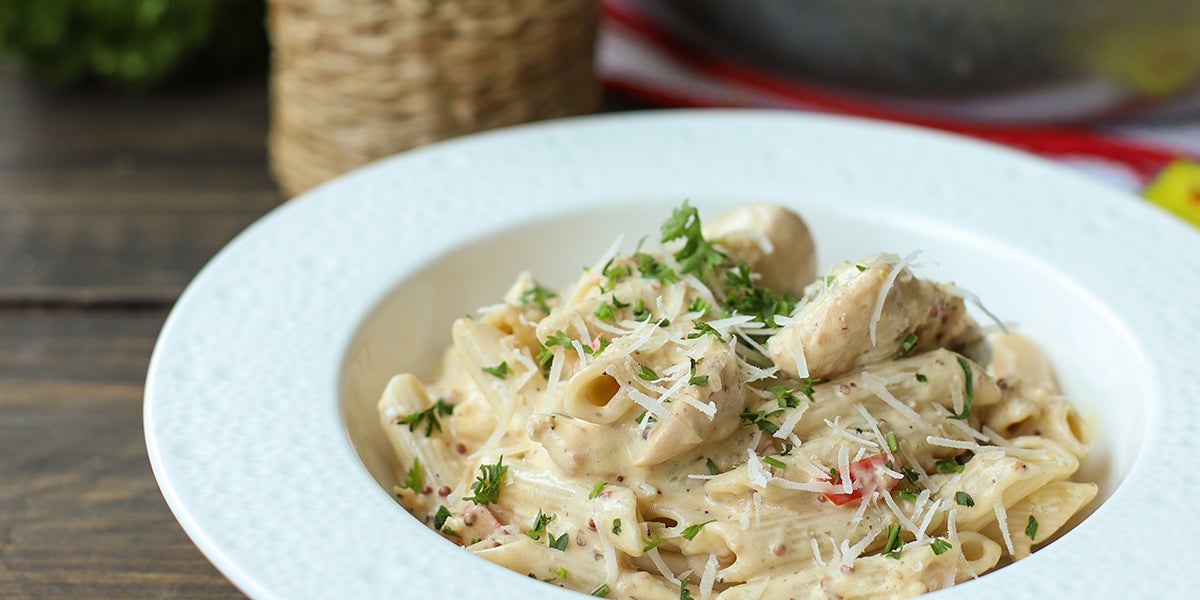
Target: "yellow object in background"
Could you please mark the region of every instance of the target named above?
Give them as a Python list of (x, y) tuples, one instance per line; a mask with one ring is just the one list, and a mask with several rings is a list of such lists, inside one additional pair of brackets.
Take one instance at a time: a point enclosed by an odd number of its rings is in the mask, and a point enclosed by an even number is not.
[(1195, 226), (1200, 227), (1200, 163), (1185, 159), (1176, 159), (1167, 165), (1144, 190), (1143, 195), (1157, 205), (1181, 217)]

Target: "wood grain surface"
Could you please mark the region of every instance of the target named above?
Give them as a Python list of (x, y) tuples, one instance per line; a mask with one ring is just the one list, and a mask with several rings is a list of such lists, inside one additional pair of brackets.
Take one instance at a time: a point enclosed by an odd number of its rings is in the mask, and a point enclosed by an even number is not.
[(169, 307), (198, 269), (236, 233), (282, 201), (268, 174), (265, 146), (267, 124), (265, 83), (257, 80), (202, 90), (183, 90), (139, 95), (113, 91), (52, 91), (24, 79), (13, 68), (0, 68), (0, 598), (234, 598), (243, 596), (203, 557), (168, 510), (149, 467), (142, 426), (142, 394), (149, 354)]

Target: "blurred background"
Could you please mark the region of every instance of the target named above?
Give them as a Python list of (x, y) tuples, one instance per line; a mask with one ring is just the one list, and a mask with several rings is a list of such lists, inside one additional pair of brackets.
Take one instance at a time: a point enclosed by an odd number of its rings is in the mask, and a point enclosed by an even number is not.
[(196, 550), (167, 510), (150, 471), (141, 430), (141, 393), (150, 351), (169, 308), (200, 267), (239, 231), (286, 199), (360, 164), (423, 144), (489, 128), (592, 112), (656, 108), (759, 107), (847, 115), (907, 123), (970, 135), (1040, 154), (1200, 225), (1200, 3), (1193, 0), (1063, 0), (1050, 9), (1035, 0), (273, 0), (6, 0), (0, 3), (0, 597), (235, 597), (240, 594)]

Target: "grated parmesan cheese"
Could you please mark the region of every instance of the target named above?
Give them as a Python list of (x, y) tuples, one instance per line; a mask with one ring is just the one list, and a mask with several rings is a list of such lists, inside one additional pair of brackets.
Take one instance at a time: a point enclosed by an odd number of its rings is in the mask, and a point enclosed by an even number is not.
[(881, 288), (876, 300), (869, 326), (869, 335), (872, 347), (877, 346), (876, 330), (878, 322), (881, 317), (887, 295), (894, 283), (901, 270), (920, 254), (921, 250), (916, 250), (892, 266), (887, 275)]
[(994, 506), (994, 511), (1003, 540), (1010, 556), (1015, 553), (1007, 521), (1007, 512), (1002, 502), (997, 502)]
[(699, 588), (699, 592), (702, 600), (709, 598), (711, 596), (713, 588), (716, 582), (718, 560), (715, 554), (710, 554), (703, 570)]
[(680, 585), (680, 581), (670, 569), (660, 555), (658, 548), (652, 548), (647, 554), (662, 576), (676, 586)]
[[(809, 403), (802, 403), (796, 408), (791, 410), (780, 425), (778, 430), (772, 434), (774, 438), (784, 439), (793, 435), (794, 428), (799, 422), (810, 405)], [(797, 446), (800, 444), (793, 442)]]
[(916, 412), (904, 404), (890, 393), (882, 379), (864, 370), (861, 374), (861, 379), (871, 392), (909, 420), (920, 429), (926, 431), (931, 431), (932, 427)]
[(1013, 446), (983, 446), (977, 443), (969, 441), (965, 441), (931, 435), (926, 437), (927, 442), (934, 445), (966, 450), (970, 450), (977, 453), (991, 451), (1000, 451), (1017, 458), (1038, 458), (1045, 455), (1044, 449), (1033, 449), (1021, 448)]
[(996, 324), (1003, 333), (1008, 334), (1009, 330), (1003, 322), (994, 314), (985, 307), (980, 299), (977, 295), (962, 287), (954, 284), (944, 284), (944, 286), (949, 292), (958, 296), (972, 303), (978, 308)]

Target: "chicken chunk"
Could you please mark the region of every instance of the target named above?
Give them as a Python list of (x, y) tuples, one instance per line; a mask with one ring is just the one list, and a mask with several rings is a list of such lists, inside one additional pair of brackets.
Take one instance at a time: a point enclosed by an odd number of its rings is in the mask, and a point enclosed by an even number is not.
[(704, 226), (704, 236), (713, 241), (735, 261), (745, 261), (752, 271), (761, 275), (760, 284), (778, 293), (787, 293), (798, 298), (803, 294), (805, 287), (814, 280), (816, 273), (816, 253), (812, 237), (806, 224), (799, 215), (781, 206), (765, 204), (737, 207)]
[(899, 260), (892, 256), (880, 256), (855, 264), (847, 264), (834, 274), (830, 283), (819, 282), (813, 285), (825, 288), (799, 310), (794, 320), (767, 342), (768, 355), (780, 370), (794, 377), (832, 378), (862, 366), (910, 353), (916, 353), (942, 347), (957, 348), (980, 337), (979, 329), (966, 312), (962, 299), (952, 293), (944, 286), (915, 277), (907, 267), (900, 268), (890, 286), (883, 292), (893, 268)]

